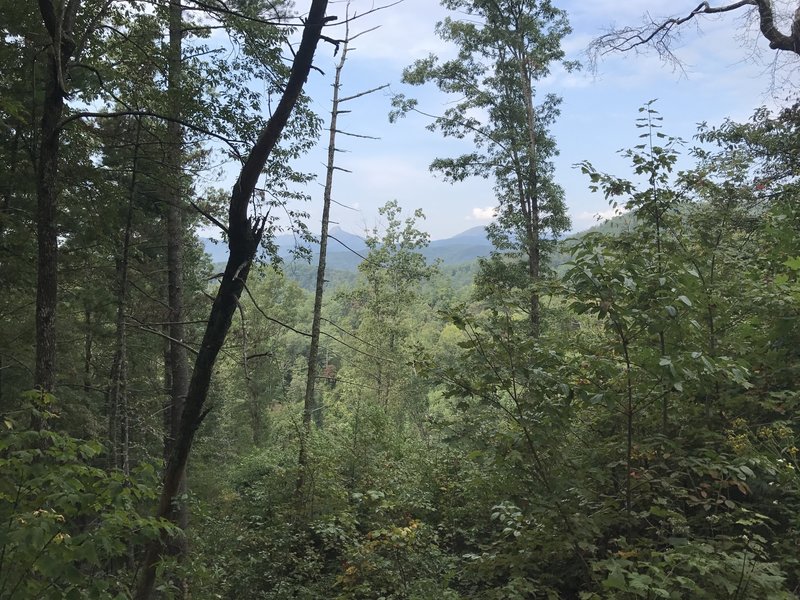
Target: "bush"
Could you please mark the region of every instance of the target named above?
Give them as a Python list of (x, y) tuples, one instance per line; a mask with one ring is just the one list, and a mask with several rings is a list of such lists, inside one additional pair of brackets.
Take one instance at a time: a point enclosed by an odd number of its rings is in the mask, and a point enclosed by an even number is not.
[[(44, 427), (39, 430), (20, 428), (12, 417), (4, 417), (0, 437), (0, 600), (73, 598), (80, 599), (127, 598), (130, 575), (123, 567), (135, 544), (157, 537), (165, 524), (155, 519), (141, 517), (136, 508), (143, 502), (154, 498), (156, 490), (154, 469), (149, 466), (142, 467), (134, 478), (116, 470), (109, 473), (91, 464), (102, 456), (103, 448), (99, 443), (73, 438)], [(47, 424), (56, 421), (52, 397), (36, 393), (29, 395), (30, 409), (36, 419)]]

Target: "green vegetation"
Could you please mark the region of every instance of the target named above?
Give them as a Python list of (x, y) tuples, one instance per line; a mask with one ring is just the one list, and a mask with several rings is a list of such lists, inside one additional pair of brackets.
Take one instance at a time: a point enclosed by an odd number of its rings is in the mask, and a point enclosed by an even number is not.
[[(452, 245), (452, 264), (427, 260), (423, 214), (389, 202), (380, 210), (385, 225), (369, 234), (356, 272), (328, 272), (310, 424), (304, 417), (314, 282), (312, 266), (252, 264), (258, 241), (275, 257), (275, 208), (299, 217), (292, 185), (307, 180), (290, 165), (311, 143), (319, 124), (300, 96), (265, 169), (274, 195), (257, 193), (236, 205), (242, 182), (230, 193), (230, 260), (217, 275), (194, 233), (199, 219), (225, 220), (225, 196), (196, 188), (215, 148), (173, 140), (162, 105), (179, 93), (184, 135), (236, 135), (249, 142), (274, 131), (256, 114), (259, 105), (305, 78), (282, 63), (280, 48), (288, 7), (255, 2), (209, 3), (207, 18), (183, 15), (185, 32), (198, 51), (183, 67), (215, 81), (214, 93), (185, 81), (167, 93), (165, 39), (175, 2), (147, 10), (136, 3), (76, 2), (31, 4), (0, 0), (7, 19), (0, 48), (5, 64), (25, 65), (43, 51), (52, 70), (44, 81), (21, 68), (0, 74), (0, 157), (8, 168), (0, 202), (0, 418), (0, 600), (169, 598), (290, 600), (789, 599), (800, 597), (800, 217), (797, 156), (800, 145), (800, 106), (757, 111), (749, 122), (699, 128), (690, 169), (675, 171), (683, 144), (669, 135), (652, 101), (641, 108), (628, 173), (608, 174), (582, 162), (588, 185), (621, 213), (615, 220), (556, 244), (542, 234), (566, 229), (561, 194), (548, 160), (556, 149), (544, 126), (555, 116), (555, 98), (536, 105), (532, 85), (558, 60), (567, 16), (548, 2), (445, 1), (491, 22), (489, 31), (447, 20), (439, 32), (460, 46), (457, 62), (420, 62), (405, 75), (462, 93), (465, 76), (489, 85), (434, 125), (448, 135), (467, 135), (452, 123), (471, 107), (497, 111), (480, 134), (493, 138), (473, 158), (439, 159), (435, 165), (457, 181), (470, 169), (496, 179), (502, 213), (490, 259), (459, 262), (463, 248)], [(234, 58), (205, 44), (211, 19), (246, 49)], [(515, 71), (516, 51), (539, 60), (522, 92)], [(42, 142), (42, 112), (57, 95), (59, 119)], [(180, 260), (169, 252), (175, 209), (181, 213)], [(518, 16), (527, 36), (505, 36), (505, 14)], [(79, 102), (119, 113), (77, 117)], [(263, 97), (246, 86), (253, 77), (270, 81)], [(52, 259), (47, 282), (30, 267)], [(47, 230), (30, 236), (45, 220), (58, 235), (53, 249)], [(175, 293), (184, 307), (175, 331)], [(177, 346), (189, 364), (176, 368)]]

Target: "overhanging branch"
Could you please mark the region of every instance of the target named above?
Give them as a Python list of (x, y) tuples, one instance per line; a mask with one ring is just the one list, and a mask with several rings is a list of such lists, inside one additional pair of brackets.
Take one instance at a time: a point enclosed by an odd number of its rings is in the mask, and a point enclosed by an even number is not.
[(648, 14), (641, 26), (629, 26), (611, 30), (595, 39), (589, 46), (587, 50), (591, 63), (595, 66), (598, 59), (606, 55), (619, 52), (637, 52), (649, 47), (655, 50), (661, 59), (677, 67), (681, 67), (681, 62), (674, 53), (674, 44), (681, 26), (701, 16), (728, 13), (749, 7), (757, 12), (760, 31), (772, 49), (792, 52), (800, 55), (800, 7), (795, 11), (790, 33), (783, 33), (777, 28), (772, 0), (740, 0), (728, 4), (713, 6), (708, 2), (702, 2), (686, 15), (655, 19)]
[(193, 131), (216, 139), (228, 145), (237, 157), (242, 158), (238, 148), (235, 144), (241, 142), (238, 140), (234, 140), (213, 132), (205, 128), (193, 124), (186, 121), (151, 111), (137, 110), (130, 110), (128, 111), (98, 112), (84, 111), (75, 113), (64, 119), (57, 125), (58, 129), (62, 129), (67, 125), (75, 121), (87, 118), (111, 118), (134, 117), (148, 117), (169, 122), (177, 123)]

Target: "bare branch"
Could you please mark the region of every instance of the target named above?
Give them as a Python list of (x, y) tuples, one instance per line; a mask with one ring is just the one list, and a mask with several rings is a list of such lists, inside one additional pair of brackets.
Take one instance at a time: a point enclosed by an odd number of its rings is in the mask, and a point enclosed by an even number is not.
[(198, 350), (190, 346), (181, 340), (178, 340), (156, 329), (151, 328), (144, 324), (135, 317), (131, 315), (128, 315), (128, 319), (135, 322), (130, 326), (163, 338), (184, 348), (195, 355), (200, 354)]
[[(275, 318), (268, 315), (259, 305), (247, 286), (243, 283), (243, 288), (258, 312), (267, 320), (294, 333), (304, 337), (311, 337), (311, 333), (299, 330)], [(369, 358), (386, 362), (393, 363), (396, 362), (385, 356), (377, 356), (364, 351), (357, 348), (335, 336), (322, 330), (321, 334), (355, 352)], [(341, 331), (359, 341), (368, 345), (373, 346), (357, 336), (347, 331), (336, 325), (327, 319), (324, 320), (329, 323)]]
[(795, 11), (790, 33), (783, 33), (777, 28), (772, 0), (739, 0), (728, 4), (713, 6), (708, 2), (702, 2), (686, 15), (655, 19), (648, 14), (644, 18), (643, 23), (638, 26), (628, 26), (611, 30), (592, 41), (587, 50), (590, 63), (595, 69), (599, 58), (616, 52), (639, 52), (647, 48), (654, 49), (662, 60), (682, 70), (682, 61), (674, 54), (674, 45), (680, 34), (681, 26), (704, 15), (712, 15), (732, 12), (748, 7), (757, 13), (761, 33), (768, 42), (771, 49), (785, 51), (800, 55), (800, 7)]
[(359, 209), (344, 204), (333, 199), (331, 199), (332, 202), (343, 208), (357, 212)]
[[(389, 87), (389, 84), (383, 84), (383, 85), (361, 92), (350, 96), (339, 99), (339, 102), (345, 102), (356, 99), (381, 90)], [(339, 111), (340, 114), (349, 111)]]
[(377, 140), (381, 139), (378, 137), (361, 134), (352, 133), (336, 129), (336, 133), (347, 136), (352, 137), (366, 139)]
[[(351, 17), (347, 17), (346, 19), (338, 21), (330, 26), (336, 27), (337, 26), (342, 26), (349, 27), (350, 23), (357, 21), (357, 20), (378, 12), (395, 6), (401, 4), (405, 0), (396, 0), (396, 1), (376, 7), (362, 13), (356, 13)], [(347, 38), (351, 41), (357, 37), (376, 28), (371, 28), (360, 33), (353, 37)]]
[[(349, 37), (348, 42), (352, 42), (363, 35), (374, 31), (380, 28), (382, 26), (378, 25), (371, 28), (362, 31)], [(350, 47), (350, 51), (356, 50), (356, 48)]]
[(337, 242), (346, 249), (363, 260), (369, 262), (373, 264), (377, 264), (380, 268), (384, 266), (377, 263), (374, 263), (368, 258), (352, 248), (334, 236), (329, 233), (328, 236), (331, 240), (332, 239)]
[(190, 204), (194, 209), (219, 228), (226, 234), (228, 234), (228, 228), (212, 215), (200, 207), (194, 202), (190, 201)]

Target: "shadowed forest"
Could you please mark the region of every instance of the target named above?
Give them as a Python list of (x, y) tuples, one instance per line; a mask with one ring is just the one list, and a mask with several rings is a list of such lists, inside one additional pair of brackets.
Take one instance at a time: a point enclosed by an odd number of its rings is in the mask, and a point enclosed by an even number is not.
[[(383, 85), (343, 86), (350, 44), (365, 34), (358, 12), (382, 15), (394, 6), (311, 0), (41, 0), (0, 2), (0, 417), (0, 600), (78, 599), (407, 600), (791, 599), (800, 597), (800, 202), (800, 106), (790, 97), (771, 109), (754, 107), (750, 119), (700, 126), (691, 141), (673, 137), (654, 100), (630, 116), (639, 133), (622, 153), (628, 170), (607, 174), (582, 161), (587, 190), (605, 201), (617, 216), (587, 231), (574, 233), (554, 166), (560, 98), (538, 91), (552, 71), (580, 68), (563, 50), (570, 15), (549, 0), (441, 0), (452, 16), (430, 26), (454, 54), (409, 58), (406, 70), (392, 75), (412, 90), (436, 90), (452, 100), (434, 115), (414, 95), (394, 93), (384, 113), (402, 128), (422, 114), (433, 132), (461, 143), (464, 153), (435, 159), (430, 171), (468, 193), (471, 178), (493, 183), (495, 218), (487, 228), (431, 244), (421, 206), (384, 203), (376, 226), (358, 236), (334, 227), (331, 216), (345, 135), (350, 152), (369, 152), (341, 120)], [(679, 31), (709, 17), (749, 20), (782, 61), (774, 76), (788, 78), (800, 49), (800, 14), (795, 3), (755, 0), (697, 7), (673, 18), (626, 25), (598, 36), (586, 51), (591, 63), (613, 53), (653, 52), (670, 63)], [(312, 76), (330, 81), (329, 113), (316, 115), (304, 87)], [(315, 144), (327, 148), (327, 163), (319, 173), (305, 173), (300, 161)], [(323, 55), (339, 62), (324, 74), (317, 65)], [(320, 207), (321, 220), (308, 218), (309, 203)]]

